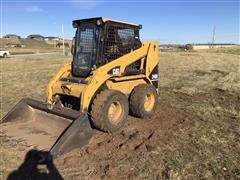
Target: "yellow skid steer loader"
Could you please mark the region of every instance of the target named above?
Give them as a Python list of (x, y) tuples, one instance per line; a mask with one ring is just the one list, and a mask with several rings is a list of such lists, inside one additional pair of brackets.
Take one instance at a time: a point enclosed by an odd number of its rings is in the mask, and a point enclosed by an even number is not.
[(50, 82), (47, 89), (47, 102), (41, 102), (28, 98), (23, 99), (9, 112), (1, 119), (1, 128), (5, 136), (15, 139), (19, 139), (39, 150), (49, 151), (54, 158), (73, 149), (87, 144), (92, 136), (92, 127), (107, 132), (113, 132), (121, 128), (124, 124), (127, 117), (128, 113), (141, 118), (152, 115), (156, 107), (158, 87), (158, 42), (141, 42), (139, 35), (141, 25), (128, 23), (100, 17), (97, 18), (83, 19), (73, 21), (73, 26), (76, 30), (72, 48), (73, 59), (71, 63), (64, 64)]

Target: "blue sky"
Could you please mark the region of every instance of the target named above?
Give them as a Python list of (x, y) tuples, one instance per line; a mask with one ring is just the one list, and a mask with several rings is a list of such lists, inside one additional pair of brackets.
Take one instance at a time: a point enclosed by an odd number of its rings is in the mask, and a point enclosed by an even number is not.
[(198, 0), (194, 1), (186, 0), (144, 0), (140, 1), (134, 0), (89, 0), (57, 0), (1, 0), (1, 35), (12, 33), (25, 37), (30, 34), (40, 34), (46, 36), (60, 36), (62, 23), (64, 25), (65, 37), (70, 38), (74, 37), (74, 30), (72, 27), (72, 20), (91, 17), (97, 17), (101, 16), (135, 23), (139, 23), (143, 25), (141, 32), (141, 38), (145, 40), (157, 40), (161, 43), (206, 43), (211, 42), (213, 27), (216, 27), (215, 43), (239, 43), (239, 4), (238, 0)]

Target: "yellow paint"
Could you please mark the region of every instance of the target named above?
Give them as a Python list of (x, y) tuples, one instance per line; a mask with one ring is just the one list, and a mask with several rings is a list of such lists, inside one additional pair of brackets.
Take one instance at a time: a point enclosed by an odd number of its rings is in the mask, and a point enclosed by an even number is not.
[(155, 100), (154, 95), (151, 93), (147, 93), (145, 97), (144, 107), (146, 111), (149, 111), (147, 112), (151, 111), (154, 106)]
[[(71, 70), (71, 63), (66, 63), (68, 64), (63, 65), (59, 70), (57, 73), (52, 79), (49, 83), (48, 85), (47, 92), (47, 102), (51, 104), (53, 100), (53, 96), (57, 93), (54, 91), (54, 87), (55, 85), (64, 74), (70, 73), (69, 70)], [(66, 76), (66, 75), (64, 76), (65, 78)]]
[(123, 93), (127, 95), (129, 95), (133, 89), (135, 87), (140, 84), (146, 84), (146, 82), (143, 78), (141, 79), (132, 79), (132, 80), (130, 79), (126, 81), (114, 81), (114, 79), (110, 79), (106, 81), (106, 84), (109, 89), (117, 90), (122, 92)]
[(121, 121), (121, 116), (123, 112), (123, 108), (121, 103), (118, 101), (114, 101), (116, 102), (112, 102), (109, 107), (108, 112), (108, 117), (111, 123), (115, 124), (119, 123), (120, 119)]
[[(52, 103), (54, 95), (59, 94), (64, 94), (74, 96), (80, 98), (81, 111), (87, 110), (94, 95), (99, 88), (105, 83), (109, 89), (113, 89), (118, 90), (126, 94), (130, 94), (133, 88), (139, 84), (147, 83), (151, 83), (149, 76), (154, 67), (158, 64), (158, 43), (152, 42), (144, 42), (140, 48), (127, 54), (100, 67), (92, 72), (92, 75), (85, 79), (89, 82), (86, 84), (76, 84), (68, 82), (68, 83), (60, 81), (61, 78), (66, 78), (71, 76), (71, 62), (64, 65), (49, 83), (47, 91), (47, 99), (48, 103)], [(124, 76), (124, 72), (126, 67), (141, 58), (141, 67), (143, 68), (145, 63), (146, 65), (145, 74), (138, 75)], [(118, 66), (121, 68), (117, 74), (107, 74), (110, 70)]]

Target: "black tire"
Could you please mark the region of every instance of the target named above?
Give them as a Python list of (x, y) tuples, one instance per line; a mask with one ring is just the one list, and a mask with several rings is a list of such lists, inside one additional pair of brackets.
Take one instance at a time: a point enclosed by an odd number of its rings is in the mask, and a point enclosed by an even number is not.
[(3, 55), (3, 58), (7, 58), (7, 54), (5, 52)]
[[(129, 110), (129, 106), (127, 97), (122, 93), (118, 91), (105, 89), (107, 90), (102, 91), (97, 95), (92, 104), (91, 113), (91, 117), (93, 125), (98, 129), (107, 132), (112, 132), (116, 131), (121, 128), (124, 124), (126, 120)], [(111, 113), (110, 113), (112, 109), (114, 109), (111, 115)]]
[[(140, 84), (134, 88), (130, 96), (130, 113), (135, 116), (138, 117), (143, 118), (151, 116), (154, 112), (155, 111), (158, 99), (158, 97), (156, 89), (154, 86), (146, 84)], [(148, 103), (150, 105), (146, 107), (145, 104), (145, 103), (147, 104)], [(147, 102), (149, 101), (149, 103)]]

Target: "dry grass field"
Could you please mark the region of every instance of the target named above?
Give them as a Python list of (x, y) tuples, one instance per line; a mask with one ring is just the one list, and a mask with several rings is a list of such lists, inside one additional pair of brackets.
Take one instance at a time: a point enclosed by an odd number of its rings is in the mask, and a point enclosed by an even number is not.
[[(63, 50), (54, 46), (57, 44), (49, 44), (45, 41), (29, 39), (23, 39), (5, 38), (0, 38), (0, 49), (4, 49), (9, 51), (11, 55), (22, 54), (29, 54), (47, 52), (58, 52)], [(24, 45), (26, 47), (23, 47), (7, 48), (4, 46), (8, 44), (20, 45)], [(69, 49), (66, 49), (66, 51), (69, 51)]]
[[(240, 48), (235, 49), (223, 49), (193, 52), (160, 53), (159, 104), (155, 115), (151, 118), (142, 120), (129, 116), (127, 124), (122, 130), (113, 134), (107, 134), (96, 131), (89, 145), (81, 149), (77, 149), (55, 160), (54, 163), (61, 176), (66, 179), (240, 179), (240, 52)], [(48, 82), (61, 65), (70, 60), (57, 54), (41, 57), (15, 57), (7, 59), (1, 59), (1, 103), (1, 118), (17, 102), (22, 98), (27, 96), (40, 100), (44, 100), (45, 90)], [(6, 179), (11, 172), (18, 169), (23, 161), (27, 149), (16, 142), (10, 141), (0, 133), (0, 179)], [(47, 173), (46, 167), (38, 166), (38, 171)], [(43, 177), (33, 173), (30, 179), (39, 179)], [(53, 175), (47, 178), (51, 179), (57, 178)], [(30, 173), (28, 168), (25, 172)]]

